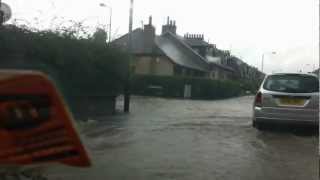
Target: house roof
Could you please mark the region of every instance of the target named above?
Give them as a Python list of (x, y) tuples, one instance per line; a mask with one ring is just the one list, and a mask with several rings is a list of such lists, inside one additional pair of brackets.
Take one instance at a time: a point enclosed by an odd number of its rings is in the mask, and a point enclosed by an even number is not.
[[(173, 63), (189, 68), (207, 72), (210, 70), (210, 66), (215, 66), (221, 68), (225, 70), (232, 71), (233, 69), (215, 62), (210, 62), (204, 57), (203, 57), (191, 48), (191, 45), (188, 43), (194, 43), (197, 41), (189, 41), (182, 37), (177, 35), (170, 32), (167, 32), (159, 36), (155, 36), (155, 47), (152, 52), (145, 48), (144, 43), (143, 29), (137, 27), (132, 33), (132, 52), (135, 54), (143, 54), (154, 53), (162, 55), (166, 55)], [(126, 34), (113, 41), (113, 43), (123, 48), (127, 48), (128, 34)], [(198, 41), (202, 40), (197, 40)]]
[(183, 39), (188, 45), (193, 46), (210, 46), (210, 44), (202, 40), (198, 39), (183, 38)]
[(218, 57), (207, 55), (206, 58), (208, 60), (209, 64), (210, 62), (219, 63), (221, 62), (221, 57)]
[(179, 65), (198, 70), (203, 71), (209, 71), (209, 65), (207, 61), (198, 54), (190, 47), (182, 41), (174, 34), (170, 32), (166, 32), (166, 33), (160, 36), (157, 36), (155, 42), (158, 47), (162, 50), (164, 54), (170, 58), (173, 62)]
[[(132, 52), (135, 54), (139, 54), (146, 53), (146, 51), (144, 47), (144, 43), (143, 30), (140, 28), (138, 28), (132, 31)], [(126, 34), (113, 41), (113, 43), (122, 47), (123, 48), (127, 48), (128, 46), (128, 34)]]

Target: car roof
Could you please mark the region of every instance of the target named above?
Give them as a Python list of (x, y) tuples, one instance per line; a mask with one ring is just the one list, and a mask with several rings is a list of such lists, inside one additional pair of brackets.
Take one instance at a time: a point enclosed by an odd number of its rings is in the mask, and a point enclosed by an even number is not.
[(318, 78), (319, 77), (315, 74), (311, 73), (271, 73), (273, 74), (269, 74), (266, 76), (280, 75), (304, 75), (316, 77)]

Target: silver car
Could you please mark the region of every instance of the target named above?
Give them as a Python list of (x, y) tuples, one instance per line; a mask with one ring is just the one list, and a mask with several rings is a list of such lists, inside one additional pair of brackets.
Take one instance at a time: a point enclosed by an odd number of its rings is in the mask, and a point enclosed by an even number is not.
[(261, 130), (266, 124), (275, 124), (280, 123), (287, 124), (294, 124), (319, 125), (319, 81), (318, 77), (312, 74), (282, 73), (267, 75), (261, 85), (255, 97), (253, 108), (253, 126)]

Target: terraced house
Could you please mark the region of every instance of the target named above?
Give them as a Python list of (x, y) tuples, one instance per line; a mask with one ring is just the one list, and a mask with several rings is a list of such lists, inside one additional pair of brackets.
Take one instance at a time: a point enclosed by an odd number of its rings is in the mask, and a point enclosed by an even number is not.
[[(162, 26), (162, 31), (160, 35), (156, 35), (156, 30), (152, 23), (152, 18), (150, 15), (148, 24), (144, 25), (144, 28), (137, 28), (132, 33), (132, 52), (135, 57), (132, 63), (133, 72), (136, 74), (161, 75), (172, 76), (181, 76), (200, 77), (223, 80), (228, 79), (235, 79), (239, 77), (234, 69), (231, 65), (230, 53), (219, 50), (212, 44), (210, 44), (204, 40), (204, 35), (200, 34), (186, 34), (182, 37), (176, 33), (177, 28), (176, 23), (168, 18), (166, 24)], [(112, 42), (113, 44), (127, 49), (128, 34), (126, 34)], [(221, 51), (222, 53), (218, 54), (214, 52)]]

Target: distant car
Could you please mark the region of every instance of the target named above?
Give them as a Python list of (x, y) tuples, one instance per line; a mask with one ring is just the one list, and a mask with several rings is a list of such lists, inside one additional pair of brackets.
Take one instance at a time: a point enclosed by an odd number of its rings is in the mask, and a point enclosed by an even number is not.
[(312, 74), (308, 74), (280, 73), (267, 75), (262, 83), (260, 88), (257, 93), (254, 101), (253, 110), (253, 121), (252, 125), (258, 129), (264, 128), (266, 124), (297, 124), (310, 125), (314, 126), (319, 125), (319, 81), (318, 77)]

